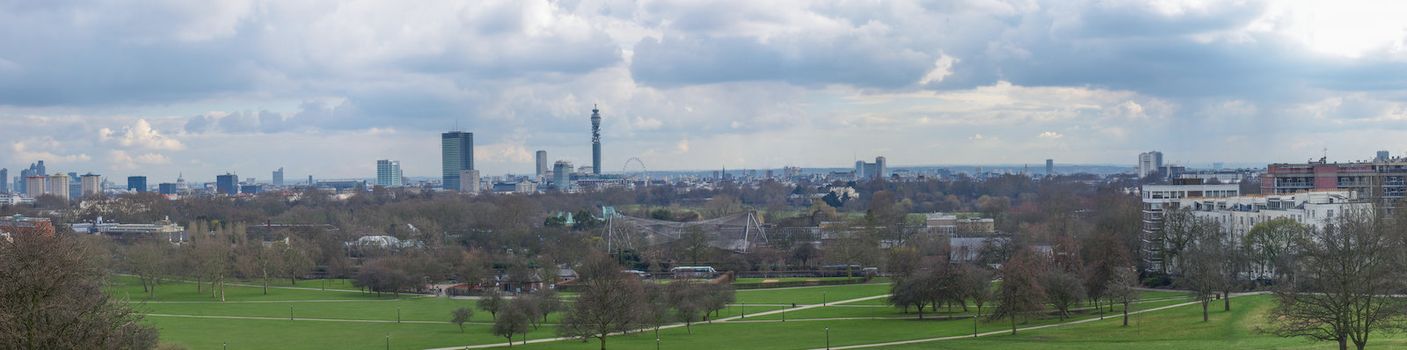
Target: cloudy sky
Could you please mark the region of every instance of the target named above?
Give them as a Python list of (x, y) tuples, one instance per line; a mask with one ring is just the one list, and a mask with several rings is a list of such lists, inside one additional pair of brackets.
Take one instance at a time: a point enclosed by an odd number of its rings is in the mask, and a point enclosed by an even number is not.
[(639, 157), (650, 169), (688, 169), (843, 166), (884, 154), (893, 165), (1060, 163), (1132, 164), (1140, 150), (1161, 149), (1168, 161), (1184, 163), (1302, 161), (1325, 152), (1334, 160), (1366, 159), (1376, 150), (1407, 151), (1407, 10), (1403, 3), (1207, 1), (736, 1), (305, 1), (0, 1), (0, 166), (16, 170), (41, 158), (54, 170), (102, 173), (114, 178), (137, 173), (167, 182), (180, 172), (197, 180), (228, 171), (265, 180), (272, 169), (286, 167), (289, 179), (372, 177), (375, 159), (400, 159), (408, 176), (439, 174), (439, 132), (457, 128), (476, 133), (476, 166), (487, 174), (531, 172), (534, 149), (585, 166), (590, 158), (588, 117), (593, 103), (603, 109), (605, 170), (618, 172), (628, 158)]

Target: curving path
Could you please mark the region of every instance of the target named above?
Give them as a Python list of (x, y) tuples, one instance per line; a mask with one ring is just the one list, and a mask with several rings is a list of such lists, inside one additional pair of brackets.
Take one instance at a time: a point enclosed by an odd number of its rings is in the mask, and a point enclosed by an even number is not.
[[(747, 316), (763, 316), (782, 313), (783, 310), (790, 311), (795, 311), (823, 307), (823, 306), (855, 302), (885, 298), (889, 296), (888, 294), (880, 295), (850, 299), (831, 302), (824, 305), (820, 304), (805, 305), (791, 308), (767, 311), (750, 314)], [(494, 343), (492, 344), (485, 344), (428, 349), (426, 350), (445, 350), (468, 349), (475, 349), (512, 346), (508, 343)], [(565, 337), (557, 337), (553, 338), (547, 338), (528, 340), (524, 342), (517, 342), (514, 344), (527, 344), (542, 343), (569, 340), (577, 340), (577, 338)], [(742, 319), (741, 315), (712, 320), (719, 323)], [(669, 329), (673, 328), (684, 327), (685, 323), (676, 323), (659, 327), (659, 329)]]
[[(971, 339), (975, 337), (991, 336), (995, 335), (1010, 334), (1011, 330), (1008, 329), (1004, 330), (987, 332), (974, 335), (963, 335), (918, 339), (899, 341), (841, 346), (834, 346), (827, 348), (817, 348), (811, 350), (832, 350), (855, 349), (904, 345), (924, 343), (938, 341), (965, 339)], [(1103, 320), (1119, 320), (1118, 316), (1104, 319), (1098, 318), (1092, 318), (1081, 320), (1062, 323), (1017, 328), (1018, 332), (1066, 326), (1100, 321)], [(1199, 300), (1189, 302), (1142, 310), (1130, 312), (1130, 315), (1157, 311), (1186, 306), (1200, 304)], [(1238, 297), (1252, 295), (1265, 294), (1265, 292), (1234, 294), (1230, 297)]]

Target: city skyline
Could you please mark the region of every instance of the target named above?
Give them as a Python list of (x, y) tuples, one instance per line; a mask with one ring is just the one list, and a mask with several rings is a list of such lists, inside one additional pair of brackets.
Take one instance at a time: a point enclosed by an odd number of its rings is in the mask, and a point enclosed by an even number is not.
[(956, 164), (1038, 164), (1051, 157), (1065, 164), (1129, 164), (1128, 155), (1155, 149), (1168, 153), (1170, 163), (1292, 163), (1322, 156), (1344, 161), (1368, 159), (1380, 148), (1402, 154), (1407, 142), (1396, 136), (1407, 120), (1406, 85), (1398, 76), (1407, 69), (1407, 23), (1400, 3), (1306, 2), (1171, 2), (1151, 4), (1070, 1), (829, 4), (821, 2), (741, 2), (729, 5), (508, 2), (495, 6), (449, 2), (407, 8), (387, 3), (284, 4), (235, 1), (216, 8), (153, 4), (113, 5), (68, 2), (0, 5), (0, 29), (33, 34), (0, 43), (0, 167), (14, 170), (41, 159), (55, 167), (102, 174), (209, 179), (228, 170), (260, 175), (292, 163), (291, 173), (327, 178), (369, 177), (369, 161), (399, 159), (410, 177), (438, 174), (434, 135), (458, 127), (478, 135), (475, 168), (486, 174), (533, 173), (536, 149), (576, 164), (591, 164), (589, 109), (602, 108), (603, 173), (618, 172), (628, 158), (638, 158), (654, 169), (845, 167), (866, 155), (886, 155), (897, 166)]

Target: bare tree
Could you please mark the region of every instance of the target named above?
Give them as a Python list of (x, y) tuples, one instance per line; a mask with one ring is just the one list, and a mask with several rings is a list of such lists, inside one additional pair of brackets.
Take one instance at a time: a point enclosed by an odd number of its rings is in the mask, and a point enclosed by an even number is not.
[(18, 231), (8, 239), (0, 239), (0, 348), (15, 349), (151, 349), (157, 345), (157, 329), (142, 323), (142, 316), (135, 312), (123, 301), (111, 299), (104, 289), (108, 276), (102, 249), (82, 241), (82, 237), (71, 235), (44, 235)]
[(512, 345), (512, 339), (515, 334), (525, 334), (529, 329), (532, 310), (526, 310), (526, 304), (514, 302), (503, 310), (503, 317), (496, 318), (491, 329), (493, 334), (507, 338), (510, 348)]
[(667, 288), (670, 285), (652, 284), (648, 284), (644, 286), (644, 302), (638, 310), (638, 321), (641, 325), (653, 327), (658, 334), (659, 327), (669, 322), (673, 318), (670, 313), (671, 305), (671, 300)]
[(1050, 261), (1029, 248), (1024, 248), (1015, 253), (1001, 268), (1002, 282), (997, 296), (998, 306), (990, 318), (996, 320), (1004, 317), (1010, 319), (1012, 334), (1016, 334), (1016, 317), (1022, 314), (1038, 311), (1044, 308), (1046, 297), (1046, 293), (1042, 285), (1040, 275)]
[(705, 312), (705, 296), (699, 283), (694, 282), (688, 279), (671, 282), (665, 288), (665, 292), (669, 307), (673, 310), (676, 321), (685, 322), (687, 333), (692, 334), (692, 323), (700, 320)]
[(1310, 229), (1307, 237), (1296, 242), (1299, 248), (1294, 279), (1276, 291), (1279, 303), (1269, 316), (1276, 335), (1336, 341), (1341, 349), (1347, 349), (1350, 341), (1360, 350), (1366, 346), (1371, 334), (1402, 326), (1404, 308), (1407, 302), (1399, 296), (1404, 291), (1404, 273), (1401, 217), (1391, 221), (1377, 210), (1375, 214), (1347, 213), (1321, 229)]
[(412, 287), (418, 282), (405, 272), (398, 259), (386, 257), (367, 260), (358, 271), (353, 282), (356, 286), (369, 289), (379, 295), (383, 293), (392, 293), (398, 296), (400, 291)]
[(450, 323), (457, 325), (462, 333), (464, 332), (463, 324), (468, 321), (469, 321), (473, 313), (472, 309), (465, 307), (460, 307), (452, 311)]
[(1119, 303), (1123, 305), (1123, 326), (1128, 326), (1129, 315), (1129, 311), (1131, 304), (1138, 300), (1140, 293), (1138, 289), (1138, 275), (1136, 270), (1131, 267), (1125, 267), (1116, 270), (1106, 285), (1105, 290), (1106, 298), (1111, 301)]
[(277, 275), (289, 279), (291, 285), (296, 285), (297, 279), (309, 273), (314, 267), (314, 262), (309, 252), (309, 245), (301, 241), (290, 238), (286, 243), (274, 243), (273, 248), (278, 254), (276, 268), (277, 266)]
[(1190, 209), (1182, 208), (1167, 211), (1165, 215), (1164, 228), (1158, 232), (1159, 236), (1153, 238), (1162, 244), (1158, 252), (1163, 274), (1170, 274), (1181, 270), (1183, 261), (1187, 259), (1183, 255), (1188, 246), (1195, 242), (1200, 230), (1197, 226), (1204, 222), (1191, 213)]
[(698, 265), (702, 258), (706, 258), (711, 248), (708, 237), (701, 227), (697, 226), (687, 226), (681, 234), (680, 238), (676, 243), (684, 257), (688, 258), (692, 265)]
[[(710, 283), (700, 284), (703, 296), (703, 305), (705, 312), (713, 312), (716, 317), (721, 310), (727, 307), (727, 305), (735, 301), (735, 292), (731, 284), (724, 283), (712, 284)], [(711, 324), (711, 318), (705, 317)]]
[(478, 308), (484, 311), (490, 312), (492, 319), (497, 320), (497, 313), (507, 304), (501, 293), (497, 288), (490, 288), (485, 290), (476, 303)]
[(262, 283), (262, 293), (267, 295), (270, 278), (280, 268), (281, 260), (281, 255), (273, 249), (264, 245), (260, 242), (242, 245), (235, 255), (235, 270), (244, 278), (249, 279), (258, 278)]
[(802, 267), (808, 267), (810, 261), (820, 256), (820, 251), (810, 242), (798, 242), (791, 248), (790, 255), (790, 259), (799, 262)]
[(924, 310), (928, 303), (934, 299), (932, 296), (934, 283), (932, 274), (928, 271), (914, 271), (908, 275), (897, 277), (891, 285), (891, 292), (889, 298), (889, 303), (897, 307), (901, 307), (906, 314), (911, 306), (917, 308), (919, 319), (924, 319)]
[(471, 289), (479, 285), (484, 278), (488, 275), (488, 269), (486, 262), (481, 257), (482, 253), (473, 253), (466, 251), (461, 251), (458, 259), (451, 261), (451, 274), (461, 282), (465, 284)]
[(1226, 283), (1223, 271), (1226, 261), (1224, 241), (1220, 237), (1220, 228), (1214, 223), (1194, 218), (1190, 225), (1188, 233), (1191, 237), (1181, 253), (1181, 276), (1176, 283), (1181, 287), (1189, 291), (1201, 304), (1203, 311), (1203, 322), (1209, 320), (1208, 307), (1215, 294)]
[[(541, 321), (546, 322), (549, 314), (563, 310), (563, 305), (560, 297), (554, 289), (542, 288), (526, 296), (533, 304), (533, 308), (536, 312), (536, 314), (541, 316)], [(538, 322), (534, 322), (535, 328)]]
[(977, 309), (977, 316), (981, 317), (983, 306), (993, 298), (992, 281), (992, 273), (987, 269), (973, 265), (964, 264), (960, 266), (961, 272), (961, 280), (958, 282), (965, 298), (971, 300)]
[(596, 253), (589, 257), (578, 270), (580, 277), (582, 289), (573, 305), (565, 314), (558, 329), (560, 335), (584, 339), (595, 338), (599, 340), (601, 349), (605, 350), (607, 338), (612, 333), (625, 331), (637, 324), (639, 303), (644, 297), (644, 291), (639, 280), (620, 271), (621, 267), (610, 257), (603, 254)]
[(148, 292), (150, 298), (156, 298), (156, 288), (167, 273), (170, 265), (167, 257), (173, 253), (169, 245), (158, 240), (145, 240), (126, 248), (125, 260), (128, 271), (137, 276), (143, 285), (144, 291)]
[(224, 291), (225, 281), (232, 269), (233, 245), (228, 234), (223, 233), (223, 230), (218, 230), (208, 235), (202, 233), (194, 235), (200, 238), (193, 238), (193, 245), (194, 271), (198, 276), (202, 276), (209, 284), (212, 298), (217, 297), (221, 302), (225, 301), (225, 295)]
[(1043, 286), (1046, 292), (1047, 300), (1058, 310), (1057, 314), (1061, 320), (1068, 316), (1070, 307), (1079, 303), (1087, 296), (1084, 287), (1080, 278), (1069, 272), (1056, 269), (1046, 272), (1042, 278)]
[(1127, 248), (1114, 234), (1100, 234), (1089, 238), (1088, 243), (1084, 245), (1089, 257), (1085, 266), (1084, 283), (1089, 300), (1097, 305), (1108, 297), (1105, 289), (1118, 271), (1133, 264)]
[(1278, 278), (1285, 273), (1294, 270), (1287, 261), (1298, 249), (1295, 245), (1299, 240), (1303, 239), (1306, 233), (1306, 226), (1287, 218), (1271, 220), (1259, 223), (1252, 227), (1246, 235), (1243, 244), (1248, 254), (1248, 259), (1253, 273), (1259, 276), (1270, 276)]

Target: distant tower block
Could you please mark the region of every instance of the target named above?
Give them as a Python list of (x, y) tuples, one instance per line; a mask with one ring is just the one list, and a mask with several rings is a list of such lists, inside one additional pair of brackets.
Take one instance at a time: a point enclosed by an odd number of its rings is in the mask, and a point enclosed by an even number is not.
[(602, 165), (601, 160), (601, 150), (600, 127), (601, 119), (598, 107), (594, 105), (591, 118), (592, 128), (593, 160), (593, 173), (597, 175), (601, 174)]

